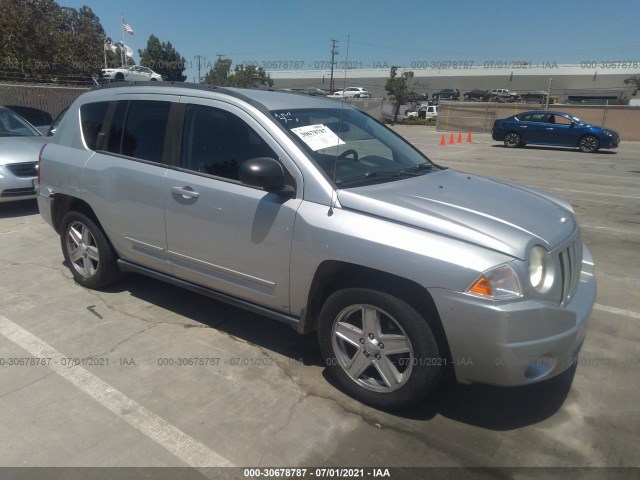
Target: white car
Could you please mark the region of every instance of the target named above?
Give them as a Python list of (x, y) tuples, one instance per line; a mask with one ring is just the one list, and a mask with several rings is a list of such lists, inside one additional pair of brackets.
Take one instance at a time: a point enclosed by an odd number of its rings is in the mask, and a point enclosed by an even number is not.
[(437, 117), (438, 113), (438, 105), (425, 105), (420, 107), (417, 111), (410, 111), (406, 113), (408, 117), (430, 118)]
[(162, 81), (163, 79), (161, 75), (146, 67), (137, 65), (133, 66), (109, 69), (101, 69), (101, 78), (106, 81)]
[(341, 91), (337, 91), (330, 95), (326, 95), (330, 98), (371, 98), (371, 93), (360, 87), (349, 87)]

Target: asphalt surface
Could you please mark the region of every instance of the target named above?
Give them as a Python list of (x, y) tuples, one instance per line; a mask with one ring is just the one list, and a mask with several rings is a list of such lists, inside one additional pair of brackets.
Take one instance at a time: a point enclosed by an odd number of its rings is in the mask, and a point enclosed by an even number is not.
[(576, 370), (540, 384), (515, 389), (448, 383), (422, 407), (398, 415), (373, 410), (342, 394), (328, 381), (314, 336), (301, 337), (284, 325), (141, 276), (130, 276), (108, 291), (95, 292), (77, 286), (63, 262), (59, 239), (39, 215), (35, 201), (0, 206), (0, 467), (70, 467), (103, 466), (156, 467), (274, 466), (485, 467), (640, 467), (638, 451), (640, 380), (640, 143), (623, 143), (618, 150), (585, 155), (576, 150), (538, 147), (506, 149), (487, 135), (474, 134), (472, 143), (466, 143), (467, 132), (462, 132), (462, 144), (439, 146), (442, 134), (427, 126), (393, 128), (439, 164), (464, 171), (516, 181), (567, 197), (574, 206), (586, 242), (595, 257), (598, 294), (587, 338)]

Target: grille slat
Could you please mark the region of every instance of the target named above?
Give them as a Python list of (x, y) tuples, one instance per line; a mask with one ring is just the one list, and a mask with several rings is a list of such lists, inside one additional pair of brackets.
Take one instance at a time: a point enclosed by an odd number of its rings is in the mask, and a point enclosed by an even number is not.
[(25, 162), (23, 163), (16, 163), (4, 165), (4, 167), (17, 177), (37, 177), (37, 162)]
[(575, 294), (579, 281), (582, 263), (582, 242), (579, 235), (572, 243), (559, 253), (559, 257), (562, 274), (562, 304), (568, 303)]

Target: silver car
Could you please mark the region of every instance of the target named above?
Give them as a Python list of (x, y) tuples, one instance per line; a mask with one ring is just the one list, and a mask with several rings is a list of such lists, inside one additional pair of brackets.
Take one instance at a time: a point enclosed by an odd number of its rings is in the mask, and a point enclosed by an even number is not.
[(0, 203), (14, 201), (32, 199), (36, 198), (34, 184), (37, 174), (37, 163), (40, 150), (47, 140), (38, 130), (17, 114), (10, 109), (0, 106)]
[(41, 214), (60, 234), (63, 254), (78, 284), (99, 289), (118, 279), (122, 272), (138, 272), (289, 324), (300, 333), (316, 333), (329, 372), (341, 389), (363, 402), (381, 409), (400, 409), (421, 401), (435, 388), (445, 369), (454, 373), (458, 381), (510, 386), (529, 384), (557, 375), (574, 365), (584, 339), (596, 291), (593, 262), (569, 203), (542, 191), (459, 172), (436, 165), (390, 129), (355, 108), (326, 99), (269, 91), (149, 84), (100, 88), (80, 96), (64, 117), (52, 141), (43, 150), (38, 200)]

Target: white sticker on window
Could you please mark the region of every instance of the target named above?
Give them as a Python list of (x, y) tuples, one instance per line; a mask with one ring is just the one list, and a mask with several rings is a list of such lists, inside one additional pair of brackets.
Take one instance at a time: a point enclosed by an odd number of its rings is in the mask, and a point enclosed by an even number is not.
[(335, 133), (326, 126), (322, 124), (315, 125), (293, 128), (290, 130), (301, 138), (313, 151), (345, 144)]

